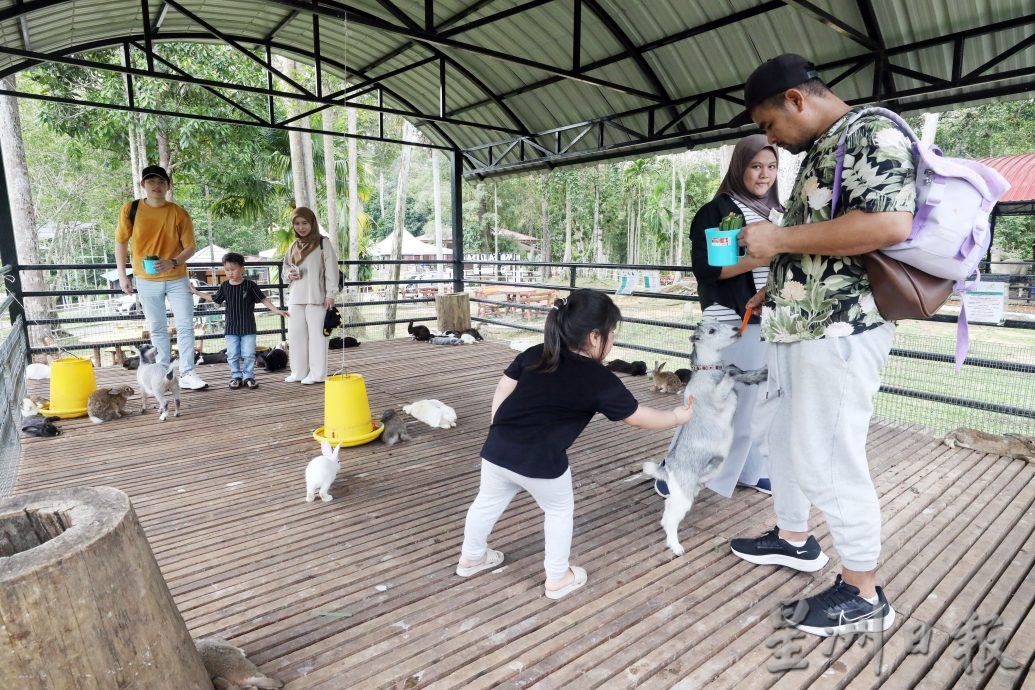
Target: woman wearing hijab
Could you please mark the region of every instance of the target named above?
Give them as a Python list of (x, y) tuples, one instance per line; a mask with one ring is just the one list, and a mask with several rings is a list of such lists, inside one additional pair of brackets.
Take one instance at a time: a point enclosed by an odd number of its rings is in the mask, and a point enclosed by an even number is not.
[(297, 207), (292, 214), (292, 225), (296, 239), (289, 248), (283, 262), (282, 273), (290, 283), (288, 337), (291, 374), (284, 381), (289, 382), (299, 381), (305, 385), (324, 382), (327, 371), (327, 340), (323, 333), (325, 314), (333, 306), (338, 287), (337, 259), (332, 242), (324, 242), (314, 212), (307, 207)]
[[(692, 264), (704, 317), (737, 324), (742, 322), (748, 301), (767, 284), (770, 263), (742, 257), (734, 266), (715, 267), (708, 264), (705, 229), (717, 227), (722, 219), (732, 213), (743, 216), (745, 225), (770, 218), (772, 209), (781, 212), (776, 181), (778, 168), (776, 148), (768, 144), (766, 136), (759, 134), (746, 137), (735, 146), (729, 168), (714, 198), (703, 206), (694, 217), (691, 226)], [(737, 409), (733, 420), (734, 438), (730, 452), (718, 473), (706, 486), (728, 498), (738, 484), (771, 494), (766, 457), (752, 440), (751, 430), (758, 387), (737, 383)], [(724, 351), (724, 361), (747, 370), (764, 367), (766, 344), (760, 339), (758, 314), (753, 314), (741, 338)], [(668, 487), (658, 486), (658, 492), (666, 496)]]

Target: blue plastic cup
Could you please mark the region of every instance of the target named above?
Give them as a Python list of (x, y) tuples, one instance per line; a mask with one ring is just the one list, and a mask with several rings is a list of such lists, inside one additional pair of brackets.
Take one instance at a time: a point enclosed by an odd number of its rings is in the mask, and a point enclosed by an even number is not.
[(736, 265), (740, 259), (747, 256), (746, 249), (738, 246), (737, 238), (742, 228), (726, 231), (722, 231), (717, 228), (705, 229), (707, 244), (708, 265), (719, 267)]
[(146, 273), (151, 274), (155, 274), (159, 273), (157, 266), (158, 260), (152, 259), (142, 259), (142, 265)]

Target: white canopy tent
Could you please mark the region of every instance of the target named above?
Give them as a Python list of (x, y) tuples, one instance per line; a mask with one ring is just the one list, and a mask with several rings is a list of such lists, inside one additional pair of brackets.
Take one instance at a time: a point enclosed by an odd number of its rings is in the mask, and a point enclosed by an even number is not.
[[(413, 236), (410, 232), (403, 230), (402, 258), (411, 258), (434, 259), (438, 256), (436, 247), (422, 241)], [(391, 255), (393, 240), (392, 234), (367, 248), (368, 255), (375, 257), (386, 257)], [(452, 250), (443, 246), (442, 251), (443, 257), (452, 256)]]

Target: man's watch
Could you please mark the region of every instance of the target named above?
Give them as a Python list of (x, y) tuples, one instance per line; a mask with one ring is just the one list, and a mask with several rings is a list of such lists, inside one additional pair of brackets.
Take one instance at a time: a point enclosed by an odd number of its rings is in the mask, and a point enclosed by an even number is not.
[(179, 263), (178, 259), (174, 258), (171, 259), (173, 266), (173, 268), (177, 268), (179, 264)]

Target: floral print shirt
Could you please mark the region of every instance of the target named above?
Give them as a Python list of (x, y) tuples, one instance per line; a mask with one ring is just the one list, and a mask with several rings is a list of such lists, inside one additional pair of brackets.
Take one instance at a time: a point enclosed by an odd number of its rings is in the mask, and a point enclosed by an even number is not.
[[(870, 114), (856, 119), (854, 109), (837, 121), (814, 143), (804, 159), (795, 181), (781, 224), (786, 227), (829, 220), (838, 141), (843, 130), (851, 122), (846, 144), (837, 216), (856, 209), (871, 212), (915, 211), (915, 173), (910, 141), (890, 120)], [(786, 343), (859, 334), (885, 323), (876, 307), (861, 256), (832, 256), (801, 254), (780, 254), (773, 258), (761, 320), (761, 335), (765, 341)]]

